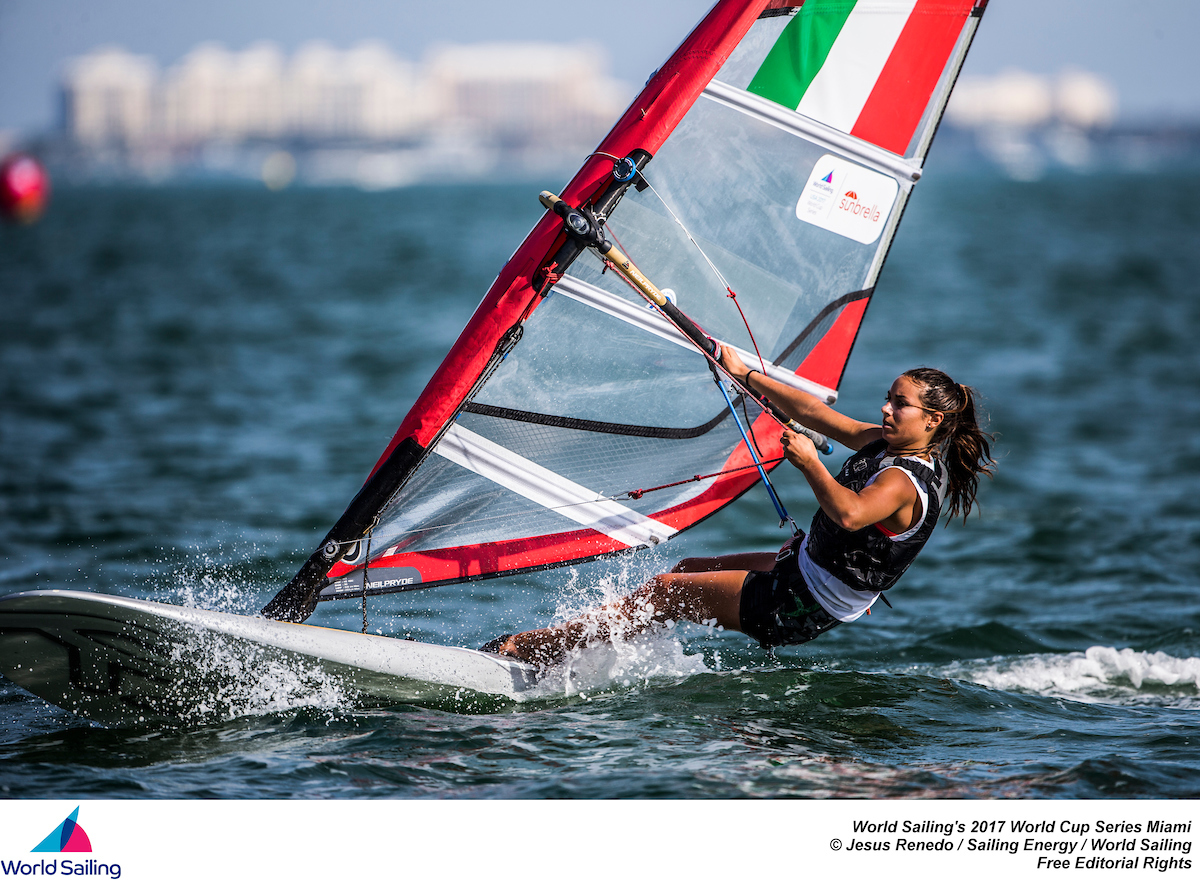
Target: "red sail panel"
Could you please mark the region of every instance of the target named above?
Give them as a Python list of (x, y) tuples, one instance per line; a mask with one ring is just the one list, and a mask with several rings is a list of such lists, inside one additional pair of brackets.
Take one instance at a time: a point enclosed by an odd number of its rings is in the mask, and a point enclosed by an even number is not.
[(852, 135), (902, 155), (907, 149), (961, 35), (967, 18), (976, 4), (976, 0), (918, 0), (851, 131)]
[[(490, 542), (417, 552), (398, 552), (374, 558), (368, 565), (371, 583), (387, 579), (389, 571), (404, 569), (419, 572), (421, 586), (426, 587), (478, 578), (553, 567), (567, 560), (579, 561), (630, 549), (625, 545), (591, 529), (580, 529), (511, 540)], [(656, 514), (655, 520), (677, 530), (683, 530), (714, 514), (752, 488), (760, 480), (743, 443), (737, 447), (722, 467), (723, 473), (696, 497)], [(779, 465), (782, 451), (779, 441), (783, 428), (766, 414), (760, 414), (751, 428), (758, 443), (773, 458), (765, 465), (769, 471)], [(342, 578), (361, 570), (361, 566), (340, 562), (328, 573), (331, 579)]]
[(844, 307), (831, 328), (811, 350), (797, 371), (799, 375), (830, 388), (838, 387), (870, 299), (862, 299), (849, 303)]

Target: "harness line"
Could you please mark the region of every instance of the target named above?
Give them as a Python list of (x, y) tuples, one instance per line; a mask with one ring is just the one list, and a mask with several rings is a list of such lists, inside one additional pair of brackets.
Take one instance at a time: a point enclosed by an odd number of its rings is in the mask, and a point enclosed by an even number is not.
[(736, 410), (734, 404), (719, 377), (714, 370), (714, 381), (724, 398), (745, 445), (756, 467), (773, 505), (780, 518), (780, 528), (786, 523), (790, 525), (793, 535), (797, 534), (799, 530), (793, 519), (789, 516), (773, 487), (755, 449), (756, 444), (752, 444), (743, 423)]

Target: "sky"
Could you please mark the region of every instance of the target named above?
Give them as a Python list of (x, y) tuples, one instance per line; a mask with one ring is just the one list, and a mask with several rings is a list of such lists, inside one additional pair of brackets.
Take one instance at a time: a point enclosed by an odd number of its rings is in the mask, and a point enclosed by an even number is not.
[[(66, 59), (106, 44), (151, 56), (166, 67), (202, 41), (214, 40), (238, 50), (259, 39), (272, 39), (289, 52), (308, 40), (321, 38), (342, 49), (366, 39), (380, 39), (401, 55), (417, 61), (433, 43), (525, 40), (597, 43), (607, 51), (613, 76), (632, 85), (641, 84), (709, 8), (709, 0), (606, 0), (602, 4), (546, 0), (458, 0), (286, 0), (207, 0), (203, 3), (181, 3), (170, 0), (0, 0), (0, 130), (30, 135), (57, 124), (57, 79)], [(963, 74), (989, 75), (1012, 67), (1050, 76), (1070, 66), (1101, 74), (1117, 88), (1122, 121), (1200, 122), (1200, 54), (1193, 45), (1200, 30), (1200, 0), (997, 0), (991, 0)]]

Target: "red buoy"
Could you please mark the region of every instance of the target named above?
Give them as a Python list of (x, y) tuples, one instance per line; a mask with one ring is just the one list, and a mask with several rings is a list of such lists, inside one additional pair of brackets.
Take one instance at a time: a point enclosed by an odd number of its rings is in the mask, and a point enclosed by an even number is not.
[(23, 223), (32, 223), (41, 216), (49, 197), (50, 186), (48, 174), (37, 161), (28, 155), (14, 154), (4, 159), (0, 166), (0, 212), (7, 219)]

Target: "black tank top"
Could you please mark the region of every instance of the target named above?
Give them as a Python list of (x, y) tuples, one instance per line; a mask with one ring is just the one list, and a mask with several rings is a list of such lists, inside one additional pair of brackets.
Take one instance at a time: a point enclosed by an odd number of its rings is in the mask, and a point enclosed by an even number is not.
[(921, 525), (913, 535), (901, 541), (894, 540), (874, 525), (855, 531), (849, 531), (837, 526), (820, 508), (813, 519), (808, 536), (807, 551), (812, 560), (851, 588), (867, 591), (882, 592), (892, 587), (914, 560), (936, 527), (944, 494), (945, 471), (935, 458), (931, 467), (886, 454), (887, 442), (881, 439), (867, 445), (848, 459), (835, 479), (839, 484), (859, 493), (875, 474), (889, 466), (900, 467), (913, 474), (925, 487), (927, 500)]

